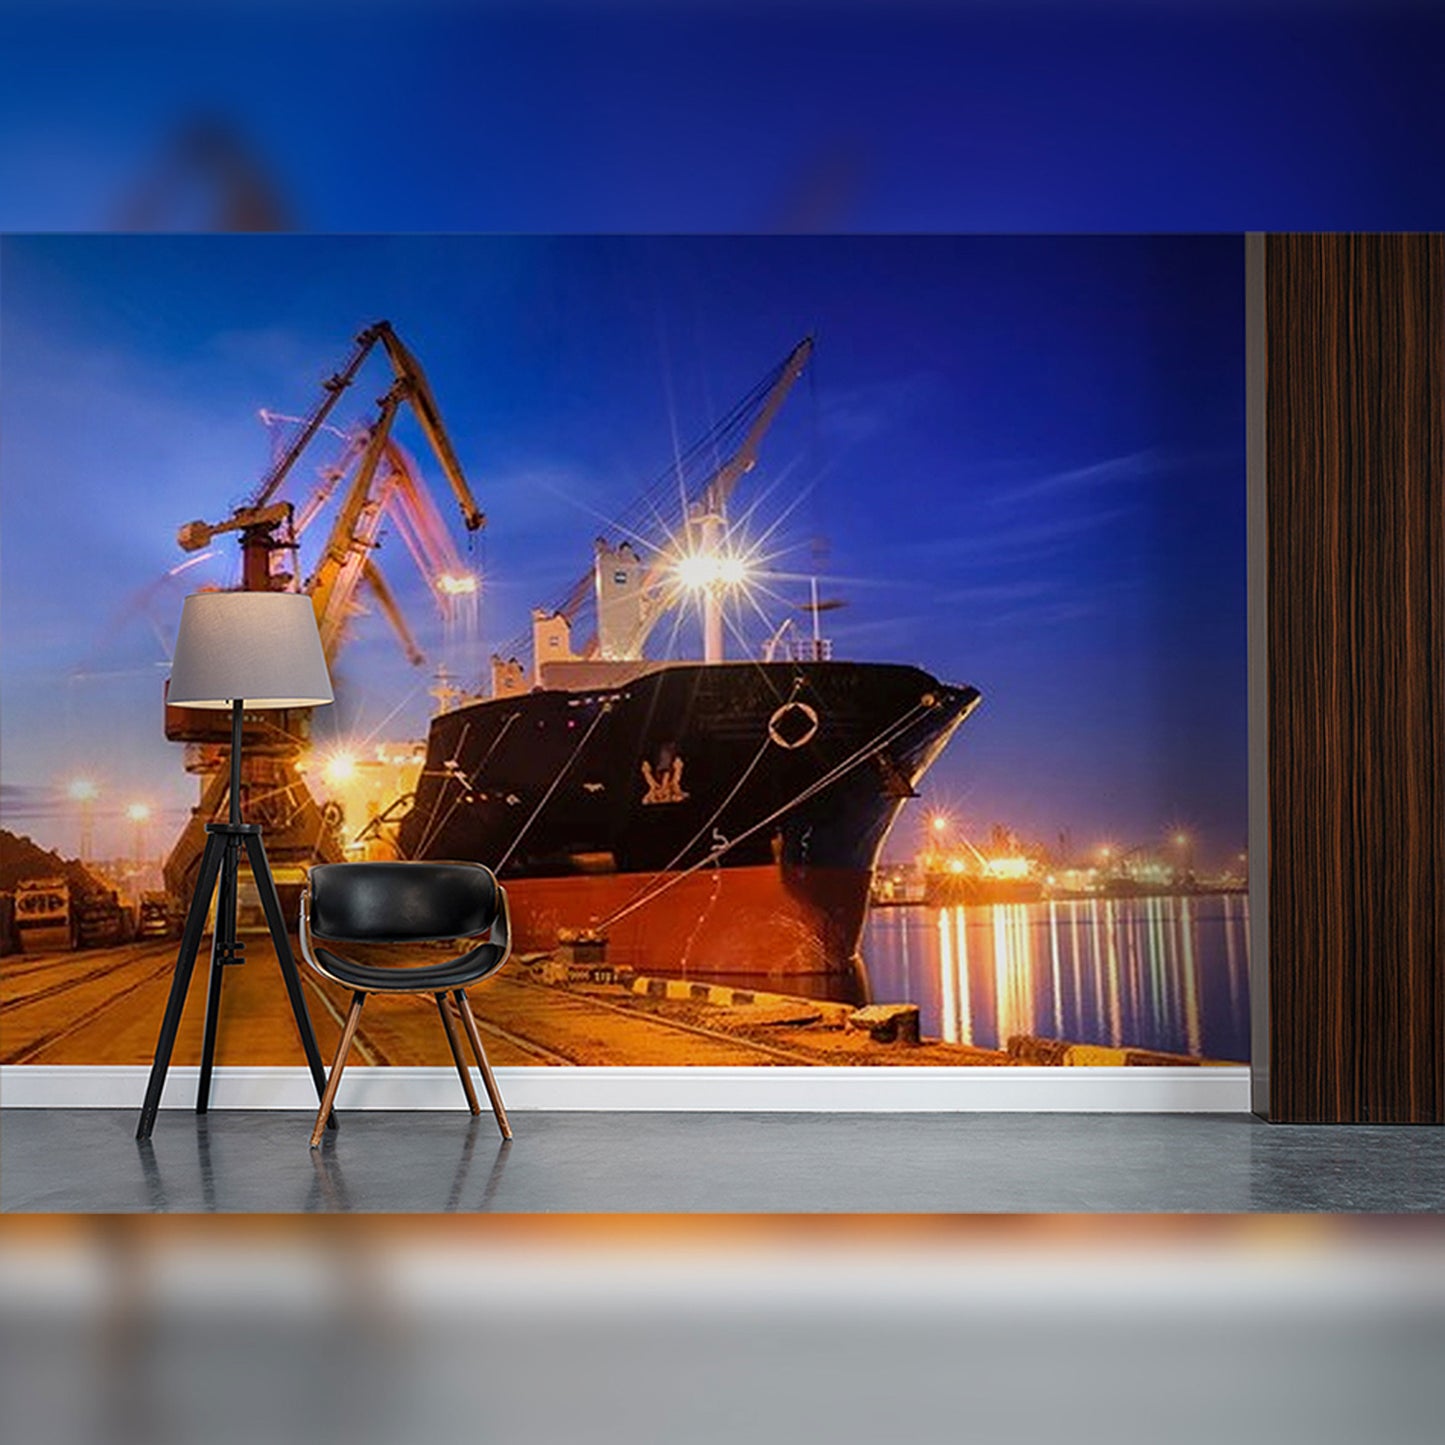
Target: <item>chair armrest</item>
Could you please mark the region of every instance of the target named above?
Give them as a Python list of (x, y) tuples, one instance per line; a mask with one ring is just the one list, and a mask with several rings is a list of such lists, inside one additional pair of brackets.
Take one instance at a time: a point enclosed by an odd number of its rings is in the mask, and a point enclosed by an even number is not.
[(301, 951), (305, 960), (312, 969), (324, 976), (330, 976), (316, 958), (313, 951), (309, 916), (310, 894), (310, 886), (304, 886), (301, 894), (299, 910), (299, 925), (298, 934)]
[(501, 949), (501, 955), (491, 971), (499, 970), (511, 955), (511, 937), (507, 895), (503, 886), (497, 882), (498, 913), (489, 934), (490, 942)]

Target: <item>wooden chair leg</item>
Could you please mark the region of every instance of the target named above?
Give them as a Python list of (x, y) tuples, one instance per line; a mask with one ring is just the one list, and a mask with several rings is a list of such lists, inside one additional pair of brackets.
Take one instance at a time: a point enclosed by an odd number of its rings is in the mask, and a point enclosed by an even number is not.
[(326, 1084), (310, 1143), (313, 1149), (319, 1147), (330, 1115), (346, 1060), (353, 1042), (366, 994), (360, 991), (353, 993), (353, 1001), (344, 1026), (331, 1072)]
[(435, 998), (451, 1051), (472, 1115), (479, 1115), (481, 1110), (462, 1049), (456, 1023), (447, 1002), (445, 993), (436, 993)]
[(464, 989), (456, 989), (454, 995), (481, 1072), (483, 1081), (503, 1138), (509, 1140), (513, 1137), (502, 1100), (482, 1043), (479, 1031)]

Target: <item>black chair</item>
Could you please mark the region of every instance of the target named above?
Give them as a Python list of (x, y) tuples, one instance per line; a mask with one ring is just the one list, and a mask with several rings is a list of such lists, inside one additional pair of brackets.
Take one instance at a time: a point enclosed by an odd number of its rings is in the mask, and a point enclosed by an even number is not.
[[(510, 932), (505, 890), (483, 864), (463, 862), (358, 862), (321, 865), (310, 869), (300, 908), (300, 943), (305, 960), (319, 973), (354, 992), (310, 1143), (319, 1146), (366, 998), (371, 993), (433, 993), (472, 1115), (481, 1113), (447, 996), (452, 995), (470, 1041), (503, 1138), (513, 1137), (465, 990), (499, 970), (510, 954)], [(462, 955), (442, 962), (388, 966), (357, 962), (313, 941), (313, 936), (336, 943), (411, 944), (488, 936)]]

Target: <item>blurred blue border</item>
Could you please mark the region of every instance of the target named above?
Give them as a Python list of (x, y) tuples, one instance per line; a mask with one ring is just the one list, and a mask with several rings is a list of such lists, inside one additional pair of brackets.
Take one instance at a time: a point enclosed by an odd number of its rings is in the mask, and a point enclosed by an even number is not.
[(296, 227), (315, 230), (1091, 230), (1441, 228), (1445, 210), (1437, 163), (1445, 136), (1445, 7), (1433, 5), (1145, 3), (749, 3), (404, 4), (381, 0), (179, 6), (9, 0), (0, 14), (0, 228), (33, 229)]

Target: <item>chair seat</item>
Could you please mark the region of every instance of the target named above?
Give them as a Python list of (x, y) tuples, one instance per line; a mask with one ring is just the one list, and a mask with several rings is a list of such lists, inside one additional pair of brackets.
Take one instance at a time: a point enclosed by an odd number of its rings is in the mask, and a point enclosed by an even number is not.
[(495, 970), (505, 958), (505, 949), (490, 943), (483, 943), (463, 955), (436, 964), (417, 967), (381, 967), (359, 963), (334, 952), (319, 943), (314, 945), (317, 958), (328, 974), (351, 988), (373, 992), (437, 992), (470, 986)]

